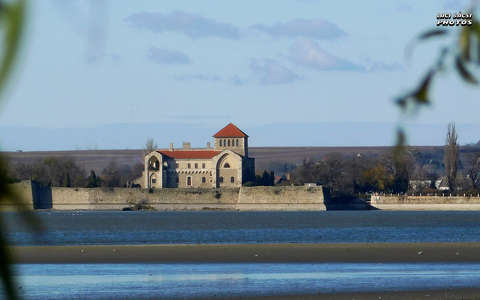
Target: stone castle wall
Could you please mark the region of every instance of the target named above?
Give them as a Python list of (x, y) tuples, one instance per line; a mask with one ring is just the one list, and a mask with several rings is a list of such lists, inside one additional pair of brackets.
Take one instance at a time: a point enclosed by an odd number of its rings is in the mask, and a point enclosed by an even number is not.
[(480, 196), (448, 196), (408, 195), (372, 195), (370, 203), (374, 208), (385, 210), (480, 210)]
[(16, 203), (13, 203), (12, 199), (8, 198), (2, 198), (0, 202), (0, 210), (5, 211), (17, 210), (22, 207), (26, 209), (33, 209), (34, 207), (32, 199), (33, 199), (32, 189), (32, 185), (30, 181), (25, 181), (17, 183), (11, 184), (10, 183), (9, 188), (16, 194)]
[(326, 210), (322, 187), (305, 187), (289, 186), (273, 187), (262, 186), (258, 187), (240, 187), (238, 203), (236, 208), (240, 210), (268, 210), (272, 208), (280, 210)]
[[(138, 204), (142, 204), (157, 210), (200, 210), (211, 209), (234, 210), (325, 210), (323, 191), (321, 187), (263, 187), (252, 187), (205, 189), (196, 188), (174, 189), (160, 189), (151, 191), (133, 188), (69, 188), (55, 187), (49, 188), (50, 194), (43, 192), (35, 193), (39, 186), (25, 182), (21, 184), (29, 196), (25, 197), (30, 204), (30, 208), (49, 208), (59, 210), (118, 210)], [(26, 191), (29, 185), (31, 190)]]

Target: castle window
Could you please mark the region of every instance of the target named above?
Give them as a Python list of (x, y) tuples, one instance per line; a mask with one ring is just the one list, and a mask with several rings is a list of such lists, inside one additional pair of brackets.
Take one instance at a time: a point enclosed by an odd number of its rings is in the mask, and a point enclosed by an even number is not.
[(154, 178), (152, 178), (152, 183), (156, 183), (156, 179)]
[(187, 177), (187, 186), (191, 186), (192, 184), (192, 177)]
[(219, 177), (219, 182), (222, 183), (223, 183), (223, 177)]
[(229, 148), (231, 144), (230, 143), (230, 138), (228, 141), (228, 146)]
[(206, 166), (205, 163), (202, 163), (202, 167), (204, 170)]
[(223, 146), (226, 147), (227, 146), (227, 142), (225, 138), (223, 141)]
[(233, 183), (234, 183), (234, 180), (235, 182), (233, 175), (230, 179), (230, 182)]
[(191, 164), (189, 162), (187, 165), (188, 170), (189, 169), (191, 168)]
[(230, 167), (229, 163), (225, 163), (224, 166), (224, 168), (230, 168)]
[(175, 164), (176, 168), (179, 168), (179, 164), (177, 163)]
[(194, 165), (196, 170), (198, 167), (198, 163), (195, 163)]
[(222, 147), (223, 145), (223, 143), (221, 139), (219, 141), (219, 146)]
[(155, 157), (151, 157), (153, 158), (150, 158), (149, 163), (149, 169), (152, 170), (159, 170), (159, 166), (160, 166), (159, 160)]
[(202, 183), (206, 183), (206, 178), (204, 177), (202, 177)]
[(239, 141), (237, 138), (235, 142), (236, 143), (236, 147), (240, 146), (239, 145)]

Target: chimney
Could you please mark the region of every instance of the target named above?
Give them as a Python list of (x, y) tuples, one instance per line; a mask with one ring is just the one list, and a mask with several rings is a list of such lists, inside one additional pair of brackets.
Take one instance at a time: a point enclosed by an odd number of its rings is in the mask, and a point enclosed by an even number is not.
[(169, 149), (170, 151), (174, 151), (174, 143), (170, 143)]
[(191, 146), (190, 142), (183, 142), (183, 148), (186, 149), (190, 149), (191, 147)]
[(210, 149), (211, 147), (211, 143), (209, 142), (207, 142), (207, 148)]

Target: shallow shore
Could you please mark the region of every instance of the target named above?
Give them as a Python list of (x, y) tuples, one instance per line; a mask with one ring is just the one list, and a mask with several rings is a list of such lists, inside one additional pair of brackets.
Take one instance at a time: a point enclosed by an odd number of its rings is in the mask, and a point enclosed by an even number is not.
[[(425, 299), (448, 300), (467, 300), (480, 299), (480, 288), (473, 288), (471, 289), (455, 289), (433, 290), (411, 291), (397, 291), (375, 292), (344, 293), (328, 294), (304, 295), (269, 296), (259, 297), (227, 298), (216, 298), (216, 300), (275, 300), (325, 300), (329, 299), (342, 300), (369, 300), (373, 299), (392, 300), (402, 300), (406, 299), (413, 300)], [(200, 300), (208, 300), (206, 299), (197, 299)]]
[(86, 245), (64, 246), (10, 246), (15, 263), (255, 263), (312, 263), (345, 262), (395, 263), (408, 262), (430, 262), (457, 263), (480, 262), (480, 242), (470, 242), (468, 243), (349, 243), (327, 244), (173, 244), (151, 245)]

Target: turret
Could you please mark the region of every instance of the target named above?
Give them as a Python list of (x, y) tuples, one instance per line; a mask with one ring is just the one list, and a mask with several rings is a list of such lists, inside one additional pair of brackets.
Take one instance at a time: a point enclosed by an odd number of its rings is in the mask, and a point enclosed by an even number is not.
[(223, 128), (214, 135), (214, 150), (223, 150), (227, 149), (237, 153), (243, 156), (248, 157), (248, 135), (246, 134), (236, 126), (230, 122), (228, 125)]

